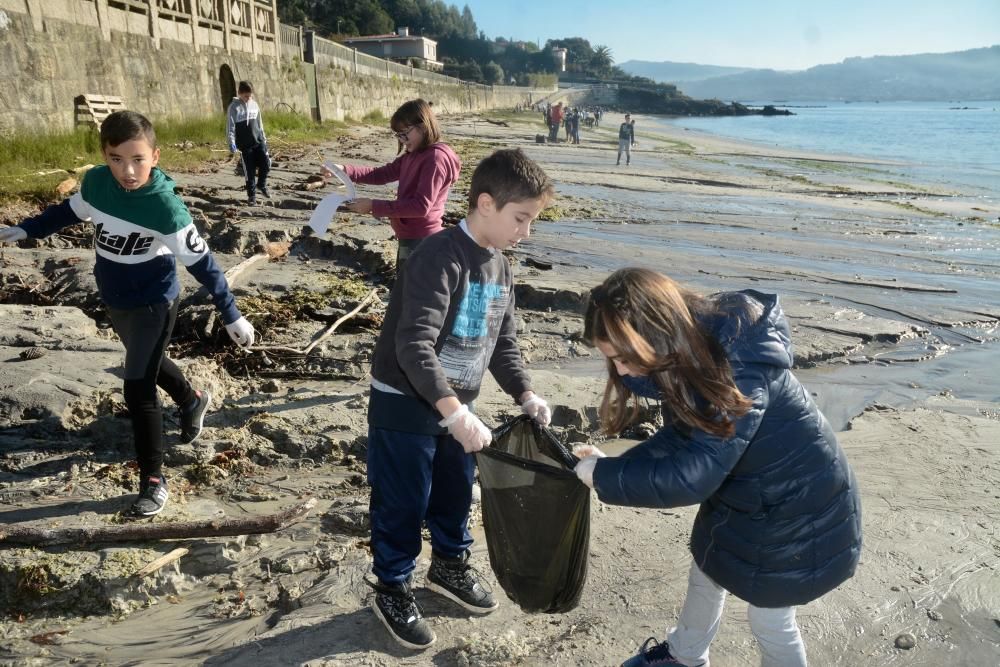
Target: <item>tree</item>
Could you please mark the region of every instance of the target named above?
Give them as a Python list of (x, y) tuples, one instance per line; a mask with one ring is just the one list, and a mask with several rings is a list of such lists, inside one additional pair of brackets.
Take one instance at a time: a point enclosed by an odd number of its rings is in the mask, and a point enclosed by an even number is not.
[(459, 68), (459, 78), (468, 81), (480, 82), (481, 84), (484, 80), (483, 72), (478, 63), (470, 60), (462, 63)]
[(496, 62), (490, 61), (482, 68), (482, 74), (486, 83), (491, 85), (503, 83), (504, 75), (504, 70)]
[(607, 74), (614, 63), (611, 47), (603, 45), (594, 46), (593, 54), (591, 61), (591, 65), (598, 73)]

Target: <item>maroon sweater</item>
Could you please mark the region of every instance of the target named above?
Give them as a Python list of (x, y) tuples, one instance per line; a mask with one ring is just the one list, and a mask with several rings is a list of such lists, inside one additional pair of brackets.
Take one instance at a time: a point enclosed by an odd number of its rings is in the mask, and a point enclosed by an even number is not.
[(395, 181), (399, 182), (396, 200), (373, 200), (372, 215), (380, 218), (387, 217), (398, 239), (417, 239), (424, 238), (441, 230), (446, 201), (451, 187), (457, 180), (461, 166), (461, 160), (448, 145), (438, 142), (425, 149), (411, 153), (405, 153), (389, 164), (379, 167), (344, 165), (346, 174), (356, 183), (380, 185)]

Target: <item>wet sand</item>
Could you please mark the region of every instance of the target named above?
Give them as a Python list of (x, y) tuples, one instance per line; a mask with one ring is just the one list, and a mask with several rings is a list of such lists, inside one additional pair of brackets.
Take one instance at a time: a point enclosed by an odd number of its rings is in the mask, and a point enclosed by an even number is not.
[[(1000, 658), (1000, 490), (1000, 392), (996, 390), (1000, 245), (997, 205), (893, 179), (892, 164), (746, 145), (677, 128), (659, 129), (638, 117), (638, 145), (630, 166), (615, 167), (614, 115), (598, 131), (583, 131), (583, 145), (535, 145), (539, 114), (520, 114), (500, 128), (481, 117), (444, 117), (445, 133), (463, 156), (468, 177), (477, 158), (496, 147), (520, 146), (558, 182), (558, 206), (515, 251), (521, 344), (541, 393), (557, 406), (556, 431), (569, 441), (601, 440), (592, 417), (604, 376), (598, 354), (577, 342), (581, 296), (614, 268), (647, 265), (704, 291), (752, 288), (779, 294), (793, 325), (799, 374), (837, 428), (862, 487), (866, 548), (856, 578), (798, 612), (810, 660), (815, 665), (996, 664)], [(417, 596), (439, 639), (433, 649), (414, 654), (393, 644), (368, 608), (364, 443), (367, 364), (377, 325), (339, 330), (307, 358), (257, 353), (241, 361), (224, 346), (178, 342), (172, 351), (217, 401), (197, 444), (170, 448), (173, 501), (156, 521), (269, 513), (312, 494), (321, 502), (312, 516), (279, 534), (184, 541), (192, 552), (157, 575), (137, 581), (131, 573), (177, 544), (107, 545), (80, 548), (6, 549), (0, 589), (8, 603), (0, 637), (1, 663), (284, 665), (617, 665), (651, 634), (661, 638), (680, 610), (689, 563), (686, 544), (694, 508), (659, 511), (606, 506), (593, 498), (590, 574), (580, 607), (560, 616), (524, 615), (507, 599), (493, 615), (473, 620), (423, 589)], [(94, 326), (90, 250), (59, 241), (41, 248), (2, 249), (5, 300), (0, 348), (0, 521), (54, 526), (104, 523), (130, 503), (129, 436), (116, 372), (121, 354), (113, 335)], [(291, 242), (288, 259), (257, 264), (233, 282), (239, 297), (290, 300), (297, 287), (320, 292), (349, 283), (384, 288), (394, 249), (386, 224), (346, 214), (323, 240), (301, 232), (319, 193), (294, 188), (320, 164), (320, 151), (290, 152), (274, 171), (273, 201), (252, 211), (240, 206), (239, 180), (228, 171), (175, 175), (223, 267), (233, 267), (264, 242)], [(730, 600), (712, 654), (712, 665), (747, 666), (759, 663), (741, 601)], [(326, 150), (326, 157), (382, 162), (394, 153), (385, 133), (362, 128)], [(300, 347), (325, 326), (307, 317), (264, 329), (266, 344)], [(488, 423), (499, 424), (516, 411), (491, 380), (477, 406)], [(481, 527), (476, 524), (475, 560), (491, 579)], [(461, 214), (467, 179), (453, 193), (448, 212)], [(916, 647), (902, 651), (893, 642), (903, 633), (913, 634)], [(388, 195), (392, 188), (362, 187), (368, 196)], [(20, 360), (31, 346), (46, 350), (39, 358)], [(168, 442), (175, 442), (177, 427), (168, 420)]]

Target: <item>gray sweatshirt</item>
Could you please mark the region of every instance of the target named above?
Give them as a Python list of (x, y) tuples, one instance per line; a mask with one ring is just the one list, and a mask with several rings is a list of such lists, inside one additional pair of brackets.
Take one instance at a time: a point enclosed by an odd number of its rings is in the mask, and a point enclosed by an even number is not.
[[(372, 372), (375, 380), (423, 403), (414, 409), (427, 410), (443, 397), (456, 396), (463, 404), (473, 401), (478, 395), (487, 368), (504, 391), (516, 399), (531, 386), (516, 339), (512, 269), (502, 253), (479, 246), (466, 232), (463, 224), (427, 237), (407, 260), (403, 275), (397, 279), (375, 351)], [(391, 428), (394, 424), (383, 424), (370, 413), (369, 422), (374, 426)]]
[(228, 108), (227, 119), (227, 134), (230, 150), (248, 150), (260, 145), (267, 145), (263, 127), (261, 111), (256, 101), (252, 97), (246, 104), (238, 97), (234, 97)]

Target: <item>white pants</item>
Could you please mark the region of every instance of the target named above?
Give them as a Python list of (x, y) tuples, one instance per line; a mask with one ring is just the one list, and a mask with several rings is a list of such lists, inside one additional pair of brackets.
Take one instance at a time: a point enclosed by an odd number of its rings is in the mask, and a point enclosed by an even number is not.
[[(727, 591), (715, 583), (692, 561), (689, 577), (687, 595), (676, 627), (667, 636), (671, 652), (679, 661), (690, 667), (709, 666), (709, 649), (719, 627)], [(804, 647), (796, 621), (794, 607), (774, 608), (763, 608), (749, 605), (748, 618), (752, 632), (762, 651), (761, 667), (803, 667), (807, 665)]]

